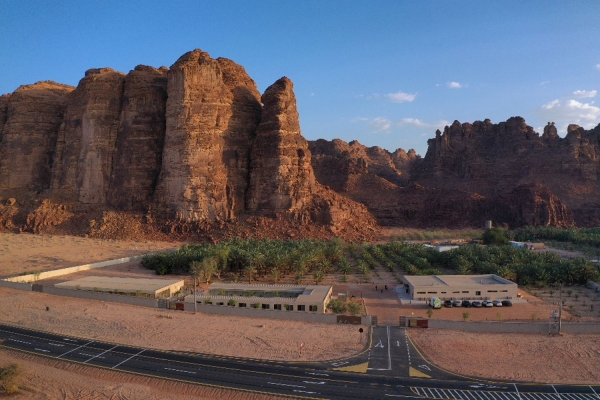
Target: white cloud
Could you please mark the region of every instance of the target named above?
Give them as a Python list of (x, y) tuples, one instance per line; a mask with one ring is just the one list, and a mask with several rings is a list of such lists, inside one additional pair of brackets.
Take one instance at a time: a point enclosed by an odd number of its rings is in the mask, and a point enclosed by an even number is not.
[(368, 122), (371, 128), (375, 131), (387, 131), (390, 129), (392, 125), (392, 121), (384, 117), (376, 117)]
[(543, 86), (547, 85), (550, 81), (545, 81), (541, 82), (539, 86)]
[(397, 103), (407, 102), (411, 102), (415, 100), (417, 93), (412, 94), (401, 92), (403, 91), (397, 91), (399, 92), (386, 94), (385, 96), (389, 101)]
[(536, 114), (544, 121), (555, 121), (558, 126), (559, 132), (565, 132), (569, 124), (577, 124), (587, 129), (591, 129), (600, 123), (600, 107), (594, 105), (594, 102), (586, 103), (571, 99), (565, 101), (561, 101), (557, 99), (546, 104), (536, 110)]
[(600, 70), (600, 64), (598, 64), (597, 63), (596, 68)]
[(556, 99), (542, 106), (542, 110), (543, 109), (549, 110), (552, 109), (557, 106), (560, 106), (560, 101), (557, 99)]
[(573, 92), (571, 96), (575, 98), (592, 98), (596, 96), (597, 95), (597, 91), (595, 90), (588, 91), (582, 90), (578, 90), (574, 92)]
[(353, 118), (352, 122), (366, 123), (374, 132), (382, 132), (389, 133), (395, 130), (400, 130), (412, 132), (421, 136), (434, 135), (435, 129), (443, 129), (445, 126), (450, 124), (450, 122), (446, 120), (440, 120), (436, 122), (427, 122), (414, 118), (404, 118), (397, 120), (391, 120), (387, 117), (365, 118), (363, 117)]
[(447, 83), (447, 87), (451, 89), (459, 89), (463, 87), (464, 85), (458, 82), (452, 81), (454, 82), (449, 82)]

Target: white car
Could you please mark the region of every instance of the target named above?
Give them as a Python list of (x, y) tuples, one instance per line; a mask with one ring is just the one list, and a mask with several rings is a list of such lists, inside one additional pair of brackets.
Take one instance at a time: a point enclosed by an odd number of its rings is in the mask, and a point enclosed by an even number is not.
[(493, 305), (492, 301), (488, 300), (484, 300), (482, 304), (485, 307), (493, 307)]
[(500, 307), (502, 307), (502, 301), (498, 300), (494, 300), (493, 302), (493, 306)]
[(453, 306), (456, 307), (461, 307), (462, 305), (462, 301), (460, 300), (457, 300), (453, 301)]

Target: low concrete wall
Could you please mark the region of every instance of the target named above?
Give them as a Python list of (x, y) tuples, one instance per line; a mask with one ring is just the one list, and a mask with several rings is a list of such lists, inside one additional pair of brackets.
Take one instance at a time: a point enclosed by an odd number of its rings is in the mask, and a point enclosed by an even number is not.
[(135, 256), (109, 260), (101, 262), (70, 267), (50, 271), (42, 272), (38, 274), (31, 274), (7, 278), (3, 280), (9, 282), (27, 283), (31, 283), (39, 280), (46, 279), (78, 272), (93, 269), (119, 264), (125, 263), (138, 260), (144, 257), (144, 255)]
[(32, 289), (32, 284), (24, 283), (12, 282), (4, 280), (0, 280), (0, 286), (5, 287), (22, 290), (26, 290), (31, 291)]
[[(491, 321), (485, 322), (476, 322), (456, 321), (433, 319), (429, 319), (428, 324), (429, 328), (436, 329), (448, 329), (473, 332), (492, 332), (515, 333), (548, 333), (550, 327), (548, 322), (495, 322)], [(567, 333), (600, 333), (600, 323), (578, 322), (562, 322), (562, 332)], [(555, 326), (551, 331), (556, 331)]]
[[(293, 312), (278, 310), (269, 310), (249, 308), (241, 308), (239, 307), (197, 304), (197, 311), (201, 313), (212, 314), (235, 316), (284, 320), (291, 320), (318, 323), (337, 324), (337, 315), (331, 314), (321, 314), (306, 312)], [(362, 325), (371, 325), (371, 316), (361, 316), (361, 321)], [(183, 303), (186, 311), (194, 311), (194, 303)]]
[(121, 303), (148, 307), (157, 308), (159, 299), (132, 296), (88, 291), (64, 289), (48, 286), (44, 286), (42, 291), (45, 293), (54, 295), (79, 298)]

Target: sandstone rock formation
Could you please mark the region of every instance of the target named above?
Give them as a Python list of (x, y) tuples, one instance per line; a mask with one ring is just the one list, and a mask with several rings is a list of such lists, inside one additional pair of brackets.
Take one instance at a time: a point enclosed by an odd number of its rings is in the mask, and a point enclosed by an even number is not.
[(461, 124), (458, 120), (431, 139), (424, 159), (411, 150), (390, 152), (377, 147), (366, 147), (357, 142), (319, 140), (308, 143), (302, 136), (292, 81), (285, 77), (272, 84), (262, 96), (244, 68), (225, 58), (214, 59), (198, 49), (183, 55), (170, 69), (138, 66), (126, 75), (108, 68), (88, 70), (76, 88), (45, 81), (21, 87), (11, 94), (0, 96), (0, 230), (73, 233), (112, 237), (166, 237), (178, 235), (213, 241), (234, 237), (326, 237), (337, 234), (352, 240), (372, 239), (378, 223), (382, 225), (428, 227), (454, 227), (481, 226), (488, 219), (514, 227), (525, 225), (588, 226), (600, 225), (600, 125), (591, 131), (572, 124), (563, 139), (552, 122), (539, 135), (518, 116), (495, 125), (489, 120)]
[(295, 96), (293, 90), (293, 83), (285, 77), (280, 79), (268, 88), (262, 97), (264, 108), (261, 121), (257, 129), (256, 137), (252, 146), (250, 184), (247, 196), (247, 205), (249, 210), (275, 214), (283, 212), (298, 210), (304, 206), (316, 189), (314, 175), (310, 161), (311, 156), (306, 139), (301, 134)]
[(214, 60), (205, 52), (195, 50), (184, 55), (170, 68), (168, 79), (168, 97), (166, 109), (166, 134), (160, 175), (154, 198), (156, 210), (184, 221), (221, 220), (234, 219), (236, 212), (244, 209), (244, 194), (247, 183), (248, 148), (260, 117), (260, 103), (256, 86), (241, 67), (228, 60)]
[(58, 133), (66, 106), (73, 88), (69, 86), (49, 81), (19, 87), (11, 96), (3, 96), (0, 102), (0, 189), (15, 189), (28, 188), (37, 192), (48, 188), (51, 170)]
[(84, 204), (106, 204), (110, 182), (118, 128), (125, 75), (108, 68), (88, 70), (71, 97), (59, 134), (53, 168), (52, 187), (55, 193), (72, 198)]
[(165, 114), (167, 95), (167, 74), (168, 70), (164, 67), (159, 70), (154, 68), (139, 65), (125, 77), (116, 142), (110, 182), (107, 199), (109, 205), (119, 210), (129, 210), (146, 211), (150, 204), (160, 171), (161, 165), (166, 123)]

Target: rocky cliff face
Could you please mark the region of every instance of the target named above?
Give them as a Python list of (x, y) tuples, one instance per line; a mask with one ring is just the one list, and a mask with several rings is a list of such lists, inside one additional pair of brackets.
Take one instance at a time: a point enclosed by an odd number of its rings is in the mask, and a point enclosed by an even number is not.
[(139, 66), (126, 75), (107, 68), (89, 70), (75, 88), (48, 81), (22, 87), (9, 95), (0, 96), (0, 229), (88, 234), (106, 237), (133, 237), (155, 233), (189, 235), (208, 241), (234, 237), (326, 237), (337, 234), (352, 240), (372, 239), (378, 223), (382, 225), (432, 227), (482, 226), (487, 218), (514, 227), (528, 224), (566, 226), (600, 224), (600, 126), (590, 131), (571, 124), (565, 138), (561, 138), (553, 124), (547, 125), (541, 137), (519, 117), (494, 125), (488, 120), (462, 124), (456, 121), (430, 140), (425, 159), (400, 149), (393, 152), (340, 140), (307, 142), (302, 136), (292, 81), (285, 77), (272, 84), (261, 97), (255, 83), (241, 66), (225, 58), (214, 59), (198, 49), (183, 55), (170, 69)]
[(48, 188), (50, 175), (56, 144), (58, 132), (73, 87), (48, 81), (19, 87), (11, 96), (3, 96), (0, 100), (0, 189), (22, 189), (26, 188), (37, 192)]
[(107, 199), (108, 204), (118, 210), (129, 210), (146, 211), (150, 204), (160, 171), (166, 124), (165, 113), (167, 97), (167, 70), (164, 66), (160, 69), (139, 65), (125, 77), (124, 82), (122, 100), (110, 182)]
[(599, 134), (600, 127), (587, 131), (575, 125), (570, 125), (565, 139), (559, 137), (553, 124), (549, 124), (544, 130), (544, 134), (540, 136), (518, 116), (498, 124), (493, 124), (488, 120), (462, 124), (456, 121), (442, 132), (437, 131), (435, 139), (428, 140), (429, 148), (421, 165), (412, 171), (412, 179), (425, 187), (440, 189), (457, 189), (476, 193), (488, 197), (503, 196), (521, 185), (541, 184), (572, 210), (578, 225), (596, 225), (600, 220), (595, 200), (600, 194), (599, 176), (600, 158)]
[(286, 77), (280, 79), (268, 88), (262, 97), (264, 108), (261, 122), (258, 127), (255, 140), (252, 147), (250, 185), (247, 197), (247, 204), (249, 210), (265, 213), (278, 213), (297, 210), (303, 207), (315, 191), (315, 179), (310, 161), (311, 155), (308, 149), (308, 142), (301, 135), (295, 96), (293, 92), (293, 83)]
[(88, 70), (71, 97), (59, 134), (52, 178), (52, 188), (56, 194), (70, 197), (84, 204), (106, 204), (110, 182), (118, 128), (125, 75), (108, 68)]
[(168, 77), (168, 97), (166, 109), (166, 132), (161, 171), (155, 195), (155, 206), (158, 211), (186, 221), (203, 221), (227, 220), (235, 218), (236, 212), (244, 209), (244, 195), (247, 185), (248, 151), (253, 133), (260, 118), (260, 103), (256, 86), (242, 68), (227, 60), (214, 60), (206, 53), (196, 50), (182, 56), (170, 69)]

